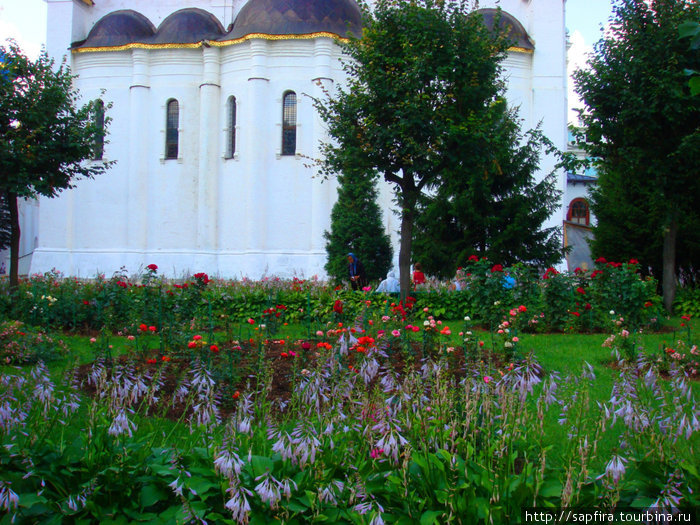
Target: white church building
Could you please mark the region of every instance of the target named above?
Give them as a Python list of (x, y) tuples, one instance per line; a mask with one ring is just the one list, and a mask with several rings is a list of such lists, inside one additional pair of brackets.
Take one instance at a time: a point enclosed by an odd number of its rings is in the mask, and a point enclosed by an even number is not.
[[(319, 143), (328, 138), (311, 100), (343, 83), (342, 52), (335, 39), (361, 34), (361, 13), (354, 0), (46, 0), (48, 7), (47, 52), (58, 61), (66, 56), (84, 100), (103, 99), (110, 122), (107, 140), (92, 162), (117, 161), (109, 171), (93, 180), (84, 180), (55, 199), (43, 199), (24, 208), (22, 246), (24, 271), (38, 273), (56, 269), (68, 275), (91, 277), (99, 272), (108, 275), (125, 266), (130, 273), (154, 262), (165, 275), (177, 276), (202, 271), (223, 277), (323, 276), (326, 259), (324, 232), (330, 228), (330, 211), (336, 199), (336, 183), (319, 179), (308, 159), (319, 158)], [(525, 129), (541, 123), (543, 132), (563, 151), (567, 146), (566, 55), (567, 45), (563, 0), (495, 0), (478, 2), (487, 22), (500, 6), (514, 42), (504, 63), (509, 104), (518, 105)], [(381, 183), (380, 196), (386, 227), (398, 254), (399, 219), (392, 211), (392, 191)], [(552, 171), (556, 159), (547, 156), (540, 167), (543, 175)], [(547, 226), (562, 224), (567, 215), (566, 204)], [(558, 179), (561, 191), (566, 189), (566, 174), (561, 172)]]

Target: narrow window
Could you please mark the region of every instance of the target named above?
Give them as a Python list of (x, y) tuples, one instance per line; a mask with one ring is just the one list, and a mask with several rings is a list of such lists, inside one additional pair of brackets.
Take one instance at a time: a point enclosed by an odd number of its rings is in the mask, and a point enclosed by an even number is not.
[(93, 160), (102, 160), (103, 156), (104, 148), (105, 120), (104, 102), (100, 99), (95, 100), (95, 109), (94, 122), (96, 130), (93, 146)]
[(282, 138), (282, 155), (295, 155), (296, 151), (296, 133), (297, 109), (296, 94), (291, 91), (284, 93), (283, 100)]
[(576, 198), (571, 201), (568, 213), (568, 220), (571, 222), (582, 225), (589, 225), (590, 221), (590, 215), (588, 202), (582, 198)]
[(165, 159), (174, 159), (178, 158), (179, 132), (179, 105), (177, 100), (172, 99), (168, 101), (167, 106), (166, 129), (166, 144)]
[(228, 100), (228, 128), (227, 143), (226, 158), (233, 158), (236, 151), (236, 98), (232, 95)]

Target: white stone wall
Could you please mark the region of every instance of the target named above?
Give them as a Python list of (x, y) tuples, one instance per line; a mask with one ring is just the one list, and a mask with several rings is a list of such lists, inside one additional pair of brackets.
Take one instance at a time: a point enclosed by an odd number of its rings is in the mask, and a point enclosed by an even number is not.
[[(265, 274), (310, 276), (322, 275), (326, 257), (323, 233), (330, 225), (330, 212), (337, 195), (335, 181), (320, 182), (306, 159), (319, 157), (319, 142), (327, 137), (311, 101), (323, 93), (315, 80), (320, 79), (331, 91), (343, 78), (339, 48), (327, 37), (308, 40), (253, 40), (219, 48), (140, 50), (69, 54), (78, 87), (85, 100), (101, 97), (112, 105), (107, 114), (112, 118), (104, 158), (118, 163), (96, 180), (83, 181), (57, 198), (41, 200), (38, 241), (32, 262), (32, 272), (44, 272), (54, 267), (67, 274), (89, 277), (99, 272), (109, 275), (123, 266), (132, 271), (155, 262), (163, 273), (176, 276), (201, 271), (228, 277), (259, 277)], [(564, 20), (562, 0), (500, 1), (501, 7), (519, 19), (535, 42), (534, 54), (514, 53), (506, 60), (509, 102), (520, 105), (524, 126), (533, 128), (540, 120), (545, 134), (563, 149), (566, 145), (566, 114)], [(91, 8), (72, 1), (49, 0), (48, 52), (59, 58), (73, 41), (84, 39), (92, 25), (104, 15), (117, 9), (132, 8), (147, 16), (155, 25), (183, 5), (175, 0), (102, 0)], [(297, 156), (281, 156), (282, 94), (289, 89), (297, 94)], [(166, 102), (172, 98), (179, 100), (180, 114), (178, 159), (164, 159)], [(243, 0), (202, 0), (189, 3), (215, 14), (226, 28), (243, 4)], [(392, 189), (382, 184), (379, 202), (398, 257), (398, 219), (392, 212)], [(226, 158), (227, 102), (232, 95), (237, 99), (236, 156)], [(549, 157), (542, 163), (542, 173), (550, 172), (555, 162)], [(564, 215), (558, 214), (550, 222), (559, 226)], [(564, 190), (565, 175), (561, 173), (560, 188)]]

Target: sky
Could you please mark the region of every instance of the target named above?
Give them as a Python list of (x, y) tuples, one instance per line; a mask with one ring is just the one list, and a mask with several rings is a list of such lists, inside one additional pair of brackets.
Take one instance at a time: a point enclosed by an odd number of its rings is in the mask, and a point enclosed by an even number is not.
[[(571, 44), (569, 51), (569, 75), (576, 69), (585, 65), (585, 54), (592, 52), (593, 44), (600, 39), (602, 29), (610, 17), (612, 0), (566, 0), (566, 25), (569, 32)], [(14, 38), (30, 57), (37, 57), (45, 40), (46, 16), (46, 4), (44, 0), (0, 0), (0, 42), (4, 42), (6, 38)], [(578, 106), (578, 100), (573, 90), (573, 84), (570, 80), (568, 88), (569, 112), (569, 122), (573, 121), (575, 114), (571, 109)], [(539, 0), (529, 0), (535, 3)]]

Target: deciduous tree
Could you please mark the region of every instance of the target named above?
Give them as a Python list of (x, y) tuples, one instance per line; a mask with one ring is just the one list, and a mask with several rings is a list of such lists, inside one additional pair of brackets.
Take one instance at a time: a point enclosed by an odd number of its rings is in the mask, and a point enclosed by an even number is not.
[(609, 33), (597, 43), (587, 69), (578, 70), (574, 76), (577, 91), (586, 106), (582, 116), (587, 138), (585, 149), (596, 159), (599, 170), (598, 188), (593, 194), (592, 208), (598, 220), (593, 247), (594, 255), (616, 259), (639, 258), (644, 266), (661, 269), (665, 307), (670, 311), (674, 300), (678, 266), (700, 268), (700, 217), (698, 213), (700, 206), (700, 98), (691, 96), (687, 70), (700, 70), (700, 54), (679, 37), (679, 25), (700, 18), (700, 4), (693, 0), (617, 0)]
[(11, 285), (16, 287), (18, 276), (18, 261), (20, 234), (18, 198), (53, 197), (63, 190), (73, 187), (77, 179), (94, 177), (108, 169), (110, 162), (85, 162), (93, 157), (95, 145), (104, 138), (105, 130), (97, 118), (98, 106), (94, 101), (78, 107), (79, 95), (73, 88), (71, 72), (65, 63), (57, 65), (43, 52), (35, 62), (26, 57), (15, 43), (11, 42), (7, 47), (0, 47), (0, 60), (2, 67), (0, 78), (0, 191), (4, 196), (10, 213), (11, 240), (10, 244), (11, 254), (10, 277)]
[(494, 99), (494, 86), (500, 86), (500, 63), (508, 47), (506, 39), (489, 31), (479, 17), (472, 14), (466, 2), (442, 0), (379, 0), (372, 12), (366, 12), (362, 39), (351, 39), (346, 46), (348, 83), (326, 100), (316, 102), (333, 141), (324, 145), (323, 173), (328, 176), (346, 172), (379, 173), (393, 186), (401, 217), (399, 263), (402, 296), (410, 290), (410, 270), (414, 223), (421, 194), (438, 187), (448, 173), (454, 173), (456, 166), (472, 153), (480, 142), (477, 137), (488, 123), (485, 118)]

